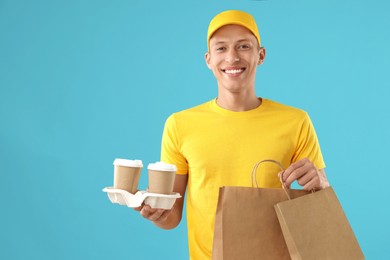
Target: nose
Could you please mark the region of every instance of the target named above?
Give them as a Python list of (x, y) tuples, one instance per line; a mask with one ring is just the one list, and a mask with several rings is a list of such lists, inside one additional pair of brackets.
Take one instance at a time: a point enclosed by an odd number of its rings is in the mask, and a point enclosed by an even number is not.
[(234, 63), (240, 60), (239, 57), (238, 53), (237, 53), (236, 49), (232, 48), (230, 48), (228, 52), (226, 54), (225, 61), (228, 63)]

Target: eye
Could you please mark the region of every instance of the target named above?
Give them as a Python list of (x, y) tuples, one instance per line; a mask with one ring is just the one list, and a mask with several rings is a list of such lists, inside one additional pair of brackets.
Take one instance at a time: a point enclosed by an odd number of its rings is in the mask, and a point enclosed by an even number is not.
[(217, 46), (216, 51), (221, 52), (226, 50), (226, 47), (224, 47), (220, 46), (222, 47), (218, 47)]
[(242, 44), (237, 47), (240, 49), (244, 49), (242, 50), (248, 49), (251, 47), (247, 44)]

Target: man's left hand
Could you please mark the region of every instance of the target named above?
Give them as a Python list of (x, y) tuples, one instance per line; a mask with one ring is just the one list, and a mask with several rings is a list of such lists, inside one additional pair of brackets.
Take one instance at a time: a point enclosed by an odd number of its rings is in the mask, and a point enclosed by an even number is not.
[(308, 191), (322, 189), (329, 186), (324, 170), (325, 169), (317, 169), (315, 165), (307, 158), (304, 158), (292, 164), (284, 171), (283, 176), (283, 181), (288, 188), (296, 180), (300, 186), (301, 185), (304, 189)]

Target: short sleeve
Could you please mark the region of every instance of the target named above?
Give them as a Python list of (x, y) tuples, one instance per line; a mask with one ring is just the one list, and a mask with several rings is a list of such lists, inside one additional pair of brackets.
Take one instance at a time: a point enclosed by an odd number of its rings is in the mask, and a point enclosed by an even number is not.
[(308, 114), (305, 113), (298, 136), (297, 147), (294, 155), (291, 162), (295, 162), (301, 159), (305, 158), (309, 158), (319, 170), (325, 168), (325, 164), (323, 158), (319, 143), (314, 127)]
[(188, 174), (188, 165), (187, 161), (180, 151), (181, 146), (180, 137), (177, 127), (174, 114), (166, 120), (163, 133), (161, 147), (161, 161), (171, 164), (177, 165), (177, 174)]

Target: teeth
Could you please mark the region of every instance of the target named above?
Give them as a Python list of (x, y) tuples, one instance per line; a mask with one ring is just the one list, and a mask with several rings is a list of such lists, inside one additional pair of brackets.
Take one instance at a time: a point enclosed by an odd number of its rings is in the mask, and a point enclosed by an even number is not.
[(225, 70), (225, 73), (232, 74), (234, 74), (239, 73), (243, 71), (243, 69), (235, 69), (231, 70)]

